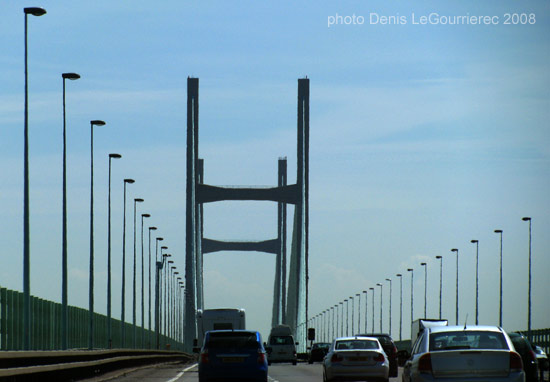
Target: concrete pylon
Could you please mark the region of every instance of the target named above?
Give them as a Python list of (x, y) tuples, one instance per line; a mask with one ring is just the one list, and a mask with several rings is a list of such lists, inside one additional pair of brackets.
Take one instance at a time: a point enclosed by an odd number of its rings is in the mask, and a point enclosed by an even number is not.
[[(298, 79), (298, 131), (297, 184), (287, 185), (286, 178), (286, 159), (279, 161), (279, 171), (278, 186), (271, 188), (252, 188), (219, 187), (203, 184), (203, 163), (198, 158), (198, 79), (188, 77), (187, 124), (186, 236), (185, 273), (186, 284), (185, 293), (185, 350), (191, 350), (193, 339), (197, 338), (196, 311), (204, 307), (203, 284), (203, 254), (220, 250), (254, 250), (277, 254), (274, 288), (274, 299), (272, 324), (285, 323), (289, 325), (302, 343), (305, 343), (305, 325), (307, 321), (308, 265), (308, 250), (309, 146), (309, 79)], [(203, 203), (216, 202), (226, 200), (254, 200), (273, 201), (278, 203), (278, 239), (261, 242), (222, 242), (203, 238)], [(295, 204), (294, 228), (288, 289), (286, 287), (286, 204)]]
[(198, 113), (199, 109), (198, 88), (199, 82), (198, 78), (188, 78), (187, 83), (187, 122), (186, 191), (186, 239), (185, 262), (185, 336), (184, 347), (187, 352), (191, 351), (193, 339), (196, 338), (196, 332), (197, 328), (196, 323), (195, 314), (197, 307), (197, 282), (196, 271), (197, 259), (196, 255), (197, 251), (197, 242), (196, 237), (198, 229), (197, 222), (196, 195), (198, 180), (197, 172), (198, 154), (198, 134), (199, 118)]

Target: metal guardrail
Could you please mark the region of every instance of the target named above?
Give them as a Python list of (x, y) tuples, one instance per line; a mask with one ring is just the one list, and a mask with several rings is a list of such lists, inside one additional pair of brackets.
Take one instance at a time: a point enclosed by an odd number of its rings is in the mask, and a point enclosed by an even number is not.
[(166, 362), (186, 362), (192, 360), (193, 356), (186, 353), (172, 351), (138, 350), (130, 350), (118, 349), (116, 350), (84, 351), (33, 351), (29, 352), (13, 351), (0, 352), (0, 381), (21, 381), (52, 380), (59, 381), (72, 380), (76, 377), (80, 378), (89, 377), (120, 369)]
[[(61, 304), (31, 296), (31, 350), (57, 350), (62, 349), (61, 338)], [(120, 320), (111, 318), (111, 344), (107, 336), (108, 319), (105, 315), (94, 313), (94, 348), (104, 349), (115, 348), (123, 348), (154, 349), (156, 345), (156, 332), (136, 326), (136, 343), (134, 347), (134, 325), (126, 322), (122, 325)], [(0, 350), (23, 350), (23, 293), (0, 287)], [(89, 314), (87, 309), (68, 306), (68, 349), (81, 349), (88, 348)], [(160, 349), (170, 348), (174, 350), (183, 349), (183, 343), (161, 334), (159, 338)], [(122, 343), (122, 334), (123, 330), (125, 337), (124, 347)]]

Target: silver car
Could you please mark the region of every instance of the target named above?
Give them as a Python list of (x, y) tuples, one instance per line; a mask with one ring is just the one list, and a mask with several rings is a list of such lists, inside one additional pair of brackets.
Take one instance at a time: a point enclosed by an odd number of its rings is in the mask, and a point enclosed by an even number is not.
[(405, 364), (402, 377), (403, 382), (446, 381), (477, 382), (501, 382), (505, 381), (524, 382), (525, 376), (520, 355), (516, 352), (510, 338), (501, 328), (493, 326), (448, 326), (427, 328), (413, 345), (411, 358)]
[(356, 336), (357, 337), (343, 337), (335, 339), (323, 361), (323, 381), (327, 382), (335, 380), (372, 381), (370, 380), (389, 381), (389, 361), (382, 347), (376, 338)]

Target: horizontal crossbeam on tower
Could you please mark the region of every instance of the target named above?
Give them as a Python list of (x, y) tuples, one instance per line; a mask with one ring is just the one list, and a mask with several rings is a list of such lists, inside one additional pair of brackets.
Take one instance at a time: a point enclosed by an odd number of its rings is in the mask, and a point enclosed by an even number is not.
[(299, 201), (299, 190), (296, 184), (279, 187), (265, 188), (234, 188), (215, 186), (203, 184), (197, 184), (197, 203), (205, 203), (229, 200), (235, 200), (248, 201), (252, 200), (259, 201), (268, 201), (281, 202), (291, 204), (297, 204)]
[(222, 241), (214, 240), (203, 238), (202, 241), (202, 253), (209, 253), (223, 251), (253, 251), (277, 254), (279, 247), (279, 239), (252, 242)]

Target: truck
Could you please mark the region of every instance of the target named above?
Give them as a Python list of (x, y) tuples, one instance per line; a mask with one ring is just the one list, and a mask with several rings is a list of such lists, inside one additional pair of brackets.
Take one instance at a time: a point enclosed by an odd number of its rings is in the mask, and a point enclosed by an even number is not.
[(295, 341), (290, 328), (288, 325), (276, 325), (271, 330), (268, 340), (268, 364), (275, 362), (292, 362), (293, 366), (297, 364), (297, 354), (296, 345), (299, 345)]
[(423, 319), (418, 319), (413, 321), (411, 328), (411, 349), (418, 338), (426, 328), (437, 326), (448, 326), (448, 320), (444, 319), (429, 319), (425, 318)]
[(238, 308), (219, 308), (213, 309), (198, 310), (196, 316), (198, 337), (196, 342), (198, 347), (202, 347), (205, 333), (212, 330), (232, 330), (245, 329), (245, 310)]

